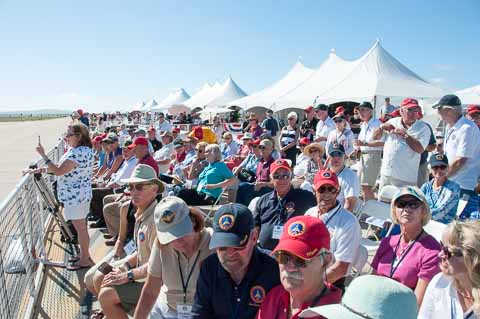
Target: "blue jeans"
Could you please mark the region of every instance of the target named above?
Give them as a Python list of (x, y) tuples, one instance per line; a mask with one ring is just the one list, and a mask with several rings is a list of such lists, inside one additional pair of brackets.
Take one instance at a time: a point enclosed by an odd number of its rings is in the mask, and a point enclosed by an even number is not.
[(467, 204), (464, 209), (459, 218), (460, 220), (469, 219), (480, 219), (479, 212), (479, 196), (475, 191), (471, 190), (461, 189), (460, 196), (461, 199), (468, 200)]
[(246, 206), (248, 206), (252, 199), (263, 195), (267, 193), (272, 191), (273, 189), (269, 187), (264, 187), (257, 191), (255, 191), (254, 184), (252, 183), (245, 182), (241, 182), (239, 185), (237, 193), (236, 202), (236, 203), (240, 203)]

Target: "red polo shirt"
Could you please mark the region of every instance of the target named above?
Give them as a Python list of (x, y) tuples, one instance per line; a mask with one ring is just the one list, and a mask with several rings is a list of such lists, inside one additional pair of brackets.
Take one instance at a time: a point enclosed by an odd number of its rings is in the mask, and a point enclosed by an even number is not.
[(262, 157), (260, 160), (257, 166), (256, 175), (256, 181), (261, 182), (269, 182), (270, 180), (270, 166), (274, 161), (273, 157), (271, 155), (270, 157), (266, 162)]
[(149, 154), (148, 154), (137, 163), (139, 164), (143, 164), (151, 166), (156, 172), (158, 178), (159, 174), (159, 170), (158, 165), (154, 158)]
[[(284, 289), (282, 285), (279, 285), (270, 290), (258, 311), (256, 319), (288, 319), (290, 299), (289, 293)], [(326, 282), (327, 291), (314, 305), (308, 304), (303, 304), (300, 310), (292, 315), (291, 319), (297, 319), (300, 314), (305, 308), (331, 304), (337, 304), (341, 302), (341, 290)], [(317, 319), (326, 319), (322, 316), (316, 316)]]

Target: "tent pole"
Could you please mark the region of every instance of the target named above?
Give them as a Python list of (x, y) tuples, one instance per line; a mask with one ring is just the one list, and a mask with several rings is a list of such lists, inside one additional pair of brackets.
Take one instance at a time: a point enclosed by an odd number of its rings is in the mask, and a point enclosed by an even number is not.
[(374, 95), (373, 100), (373, 109), (374, 107), (373, 118), (375, 118), (376, 120), (377, 116), (377, 97), (378, 96)]

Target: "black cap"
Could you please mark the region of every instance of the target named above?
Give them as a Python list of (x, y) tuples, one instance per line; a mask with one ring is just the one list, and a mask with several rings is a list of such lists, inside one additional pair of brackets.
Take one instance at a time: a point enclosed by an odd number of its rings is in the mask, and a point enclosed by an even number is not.
[(328, 153), (329, 155), (335, 152), (340, 152), (344, 154), (345, 154), (345, 150), (342, 144), (338, 143), (331, 143), (328, 149)]
[(328, 106), (325, 104), (320, 104), (316, 105), (314, 109), (317, 111), (319, 110), (328, 111)]
[(358, 104), (359, 109), (360, 107), (369, 108), (373, 110), (373, 107), (371, 103), (367, 101), (362, 102), (359, 106)]
[(448, 95), (443, 96), (436, 104), (432, 106), (435, 109), (440, 109), (443, 107), (448, 107), (461, 110), (461, 101), (458, 97), (458, 96), (452, 94), (448, 94)]
[(175, 148), (180, 146), (184, 146), (184, 142), (180, 139), (175, 139), (173, 142), (173, 144)]
[(213, 224), (213, 228), (214, 232), (210, 241), (209, 248), (213, 249), (221, 247), (240, 247), (246, 244), (249, 237), (250, 233), (254, 226), (253, 217), (251, 211), (244, 205), (236, 203), (227, 204), (220, 207), (215, 214)]
[(448, 159), (446, 155), (442, 153), (433, 153), (430, 157), (428, 163), (431, 166), (429, 167), (442, 166), (448, 166)]

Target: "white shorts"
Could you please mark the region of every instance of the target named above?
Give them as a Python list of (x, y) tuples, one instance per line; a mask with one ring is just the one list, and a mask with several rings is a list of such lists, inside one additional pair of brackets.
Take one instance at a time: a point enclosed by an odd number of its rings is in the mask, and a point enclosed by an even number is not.
[(64, 204), (64, 216), (65, 220), (78, 220), (85, 219), (88, 214), (90, 210), (90, 201), (89, 201), (78, 204), (72, 205)]

